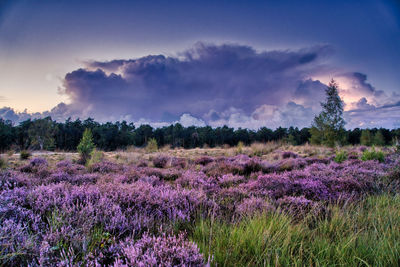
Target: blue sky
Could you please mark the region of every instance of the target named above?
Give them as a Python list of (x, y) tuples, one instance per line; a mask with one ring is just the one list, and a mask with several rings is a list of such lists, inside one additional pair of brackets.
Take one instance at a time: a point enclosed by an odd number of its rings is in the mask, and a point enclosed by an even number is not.
[(400, 5), (395, 1), (135, 1), (33, 1), (0, 1), (0, 108), (0, 116), (17, 120), (33, 116), (51, 115), (58, 119), (91, 116), (101, 120), (127, 120), (160, 124), (174, 122), (231, 126), (256, 128), (264, 125), (271, 127), (295, 125), (302, 127), (308, 125), (319, 110), (319, 102), (323, 100), (324, 85), (332, 78), (337, 79), (341, 88), (341, 95), (344, 100), (348, 127), (400, 127)]

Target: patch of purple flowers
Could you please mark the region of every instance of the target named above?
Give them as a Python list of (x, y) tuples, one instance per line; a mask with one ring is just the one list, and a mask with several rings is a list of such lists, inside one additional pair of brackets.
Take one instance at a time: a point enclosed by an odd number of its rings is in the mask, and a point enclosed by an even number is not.
[(147, 161), (138, 165), (123, 165), (108, 161), (96, 163), (87, 168), (69, 161), (62, 161), (50, 166), (44, 158), (35, 158), (21, 168), (0, 171), (0, 256), (4, 265), (60, 266), (64, 265), (155, 266), (199, 266), (204, 264), (204, 260), (197, 247), (182, 235), (168, 235), (160, 229), (171, 229), (211, 215), (221, 220), (233, 221), (265, 212), (285, 211), (295, 219), (310, 214), (320, 214), (328, 204), (354, 200), (369, 194), (376, 194), (386, 190), (399, 190), (399, 171), (393, 168), (399, 164), (398, 155), (388, 155), (384, 164), (377, 161), (363, 161), (351, 158), (339, 164), (330, 159), (304, 158), (292, 155), (273, 162), (268, 162), (260, 158), (243, 155), (217, 158), (206, 156), (193, 160), (160, 155), (152, 160), (155, 167)]

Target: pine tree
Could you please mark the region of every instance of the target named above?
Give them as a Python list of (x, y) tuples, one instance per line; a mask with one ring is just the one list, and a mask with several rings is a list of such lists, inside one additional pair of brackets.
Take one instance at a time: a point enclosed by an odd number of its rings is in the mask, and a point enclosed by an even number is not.
[(84, 132), (81, 140), (77, 148), (78, 151), (80, 155), (82, 163), (86, 163), (95, 147), (94, 142), (93, 144), (93, 139), (91, 130), (87, 128)]
[(328, 86), (326, 90), (326, 102), (322, 103), (321, 104), (323, 110), (319, 115), (315, 117), (312, 126), (310, 130), (311, 134), (311, 142), (317, 144), (321, 144), (330, 146), (334, 146), (336, 142), (343, 143), (345, 131), (344, 128), (345, 122), (343, 118), (343, 102), (338, 93), (338, 84), (332, 79)]

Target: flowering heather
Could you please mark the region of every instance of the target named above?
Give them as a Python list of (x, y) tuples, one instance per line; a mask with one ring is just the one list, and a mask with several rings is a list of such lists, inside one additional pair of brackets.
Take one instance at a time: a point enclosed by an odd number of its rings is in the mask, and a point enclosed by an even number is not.
[(187, 167), (187, 162), (185, 158), (177, 158), (175, 157), (171, 159), (171, 166), (177, 168), (181, 168), (183, 169)]
[(75, 164), (68, 160), (61, 160), (63, 161), (59, 161), (56, 165), (57, 169), (70, 174), (72, 175), (81, 172), (85, 169), (84, 166), (83, 166), (79, 164)]
[(229, 187), (233, 185), (238, 184), (242, 182), (244, 182), (245, 178), (244, 176), (229, 174), (223, 174), (218, 180), (218, 184), (219, 182), (220, 186), (227, 187)]
[(179, 234), (178, 236), (163, 234), (157, 237), (145, 233), (140, 240), (135, 242), (129, 239), (123, 242), (121, 255), (114, 264), (114, 266), (139, 266), (137, 267), (158, 266), (203, 266), (204, 258), (195, 244), (186, 240), (183, 233)]
[(215, 160), (211, 157), (207, 156), (201, 156), (203, 157), (198, 158), (195, 160), (195, 164), (206, 165), (214, 161)]
[(104, 174), (105, 173), (115, 172), (122, 171), (123, 167), (121, 165), (108, 161), (100, 161), (102, 162), (95, 163), (92, 165), (90, 167), (91, 172), (96, 172)]
[(159, 155), (153, 158), (153, 163), (154, 167), (161, 168), (165, 168), (169, 162), (170, 160), (171, 159), (167, 156), (163, 155)]
[[(50, 164), (43, 158), (32, 159), (28, 164), (20, 168), (0, 170), (0, 265), (63, 266), (67, 265), (136, 266), (197, 266), (205, 263), (196, 245), (190, 242), (179, 231), (201, 219), (211, 218), (233, 222), (265, 212), (269, 214), (284, 211), (296, 220), (310, 213), (318, 214), (332, 203), (350, 202), (374, 194), (385, 192), (398, 192), (399, 187), (398, 155), (389, 154), (383, 163), (373, 160), (348, 159), (339, 164), (330, 159), (292, 157), (270, 162), (255, 156), (239, 155), (232, 157), (215, 157), (206, 156), (193, 160), (162, 155), (152, 160), (162, 162), (155, 168), (148, 161), (140, 165), (123, 165), (108, 161), (102, 161), (87, 167), (67, 161)], [(177, 230), (169, 236), (160, 229)]]
[(308, 199), (303, 196), (294, 197), (292, 196), (286, 196), (278, 200), (278, 203), (279, 207), (288, 212), (297, 218), (302, 216), (308, 212), (314, 210), (312, 211), (317, 211), (318, 205), (318, 204)]
[(48, 174), (47, 170), (48, 164), (47, 160), (43, 158), (34, 158), (26, 165), (20, 168), (22, 169), (19, 169), (23, 172), (30, 173), (35, 173), (42, 177), (47, 175)]
[(241, 216), (249, 216), (269, 211), (273, 211), (274, 207), (264, 199), (255, 197), (249, 197), (251, 198), (244, 199), (236, 208), (236, 213)]
[(283, 159), (292, 158), (297, 158), (298, 156), (299, 155), (291, 151), (285, 151), (283, 152), (282, 153), (282, 157)]

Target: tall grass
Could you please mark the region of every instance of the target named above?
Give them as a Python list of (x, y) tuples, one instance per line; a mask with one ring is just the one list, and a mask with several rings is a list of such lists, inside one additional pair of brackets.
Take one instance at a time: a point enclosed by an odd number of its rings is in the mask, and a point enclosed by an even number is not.
[(400, 252), (400, 196), (381, 195), (367, 198), (358, 204), (350, 204), (343, 208), (333, 205), (329, 207), (330, 215), (323, 219), (308, 218), (296, 223), (291, 220), (289, 216), (281, 213), (271, 213), (245, 219), (237, 223), (215, 222), (211, 225), (210, 220), (202, 220), (197, 223), (191, 235), (192, 239), (199, 245), (200, 249), (207, 259), (212, 253), (213, 260), (212, 265), (225, 266), (399, 266)]

